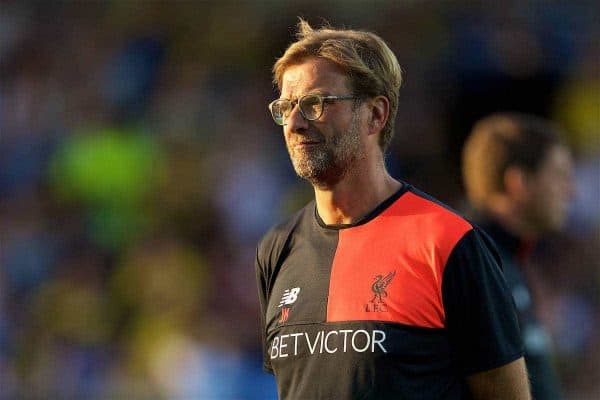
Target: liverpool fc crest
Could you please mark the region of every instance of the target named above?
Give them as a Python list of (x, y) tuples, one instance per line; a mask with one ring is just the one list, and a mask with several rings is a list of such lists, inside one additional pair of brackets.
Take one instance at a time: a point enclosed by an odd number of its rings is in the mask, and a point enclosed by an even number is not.
[(388, 295), (386, 288), (392, 281), (397, 271), (393, 271), (384, 276), (385, 275), (379, 275), (375, 276), (373, 284), (372, 283), (371, 288), (374, 294), (373, 298), (366, 305), (365, 310), (368, 312), (387, 312), (387, 306), (384, 300)]

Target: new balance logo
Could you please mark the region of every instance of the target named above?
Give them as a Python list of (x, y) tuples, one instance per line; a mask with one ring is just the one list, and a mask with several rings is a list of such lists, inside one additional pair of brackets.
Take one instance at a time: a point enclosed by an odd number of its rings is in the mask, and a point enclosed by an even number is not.
[(296, 288), (288, 289), (284, 291), (282, 298), (278, 306), (279, 307), (292, 304), (297, 300), (299, 293), (301, 289), (298, 287)]

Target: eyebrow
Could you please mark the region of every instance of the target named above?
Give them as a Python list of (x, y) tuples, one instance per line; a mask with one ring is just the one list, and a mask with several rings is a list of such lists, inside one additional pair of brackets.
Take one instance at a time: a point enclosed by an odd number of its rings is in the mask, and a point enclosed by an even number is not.
[(328, 96), (331, 94), (327, 94), (325, 93), (321, 90), (316, 90), (314, 91), (310, 91), (295, 97), (296, 98), (292, 98), (284, 97), (280, 96), (279, 99), (296, 100), (300, 97), (307, 95), (313, 94), (317, 94), (323, 96)]

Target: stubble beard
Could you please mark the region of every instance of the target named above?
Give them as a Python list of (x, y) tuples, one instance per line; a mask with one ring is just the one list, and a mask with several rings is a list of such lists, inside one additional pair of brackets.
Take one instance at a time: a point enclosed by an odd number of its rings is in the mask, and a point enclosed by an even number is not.
[[(288, 149), (293, 166), (298, 176), (308, 181), (315, 187), (324, 189), (333, 187), (345, 177), (352, 172), (357, 160), (363, 157), (364, 150), (361, 145), (360, 137), (358, 127), (358, 115), (354, 114), (349, 131), (343, 132), (337, 131), (326, 141), (312, 147), (302, 149), (295, 147)], [(322, 139), (325, 135), (319, 134)]]

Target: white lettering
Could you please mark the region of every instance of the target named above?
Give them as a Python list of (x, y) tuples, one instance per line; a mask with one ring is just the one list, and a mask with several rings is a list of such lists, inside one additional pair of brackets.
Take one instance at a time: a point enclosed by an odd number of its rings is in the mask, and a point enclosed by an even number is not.
[(325, 349), (328, 353), (332, 354), (336, 352), (338, 350), (337, 347), (333, 350), (330, 350), (327, 344), (328, 343), (327, 341), (331, 334), (339, 335), (337, 331), (330, 331), (325, 337), (324, 341), (325, 343)]
[(286, 334), (287, 335), (281, 335), (280, 337), (279, 352), (279, 356), (283, 358), (283, 357), (287, 357), (288, 355), (286, 352), (284, 355), (283, 351), (287, 346), (287, 344), (284, 344), (284, 339), (286, 339), (290, 336)]
[(325, 332), (321, 331), (320, 349), (320, 354), (324, 353), (323, 352), (324, 340), (324, 333)]
[(271, 351), (270, 356), (271, 359), (277, 358), (279, 353), (278, 351), (279, 337), (275, 337), (272, 343)]
[[(296, 356), (307, 353), (311, 355), (318, 354), (334, 354), (339, 350), (344, 352), (353, 351), (359, 353), (370, 351), (371, 353), (382, 352), (387, 355), (388, 351), (385, 346), (386, 339), (386, 332), (382, 330), (375, 330), (371, 331), (363, 330), (334, 330), (326, 331), (322, 330), (312, 334), (306, 332), (285, 334), (275, 337), (271, 343), (270, 354), (270, 359), (282, 358), (286, 358), (290, 356)], [(293, 350), (291, 341), (290, 337), (293, 337)]]
[[(374, 330), (372, 333), (373, 335), (371, 352), (375, 352), (375, 344), (377, 344), (385, 354), (388, 351), (383, 347), (382, 343), (386, 340), (386, 335), (384, 331), (378, 330)], [(378, 334), (382, 335), (381, 336), (381, 340), (377, 340), (376, 336)]]
[(347, 335), (353, 331), (351, 330), (340, 330), (341, 334), (342, 332), (344, 336), (343, 343), (343, 352), (345, 353), (347, 350)]
[(323, 334), (323, 331), (319, 331), (316, 336), (314, 342), (312, 346), (311, 347), (310, 339), (307, 332), (305, 335), (308, 345), (309, 349), (311, 354), (314, 354), (318, 340), (320, 339)]
[[(352, 345), (353, 349), (357, 352), (363, 352), (367, 350), (370, 346), (370, 337), (367, 331), (363, 330), (358, 330), (353, 333), (352, 338)], [(355, 340), (358, 333), (362, 333), (365, 335), (366, 339), (366, 344), (364, 348), (360, 349), (356, 347)]]
[(303, 334), (301, 333), (292, 333), (294, 334), (290, 334), (290, 336), (294, 337), (294, 355), (297, 355), (298, 353), (297, 348), (298, 350), (298, 336), (300, 336)]

